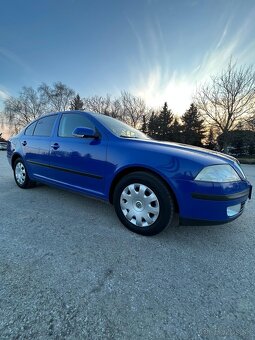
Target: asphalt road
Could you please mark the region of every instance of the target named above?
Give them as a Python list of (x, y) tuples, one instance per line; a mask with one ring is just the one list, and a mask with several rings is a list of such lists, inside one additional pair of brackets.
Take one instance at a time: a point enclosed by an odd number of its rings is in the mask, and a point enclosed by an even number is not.
[[(237, 220), (227, 225), (207, 227), (175, 227), (153, 237), (144, 237), (131, 233), (118, 221), (112, 206), (68, 192), (41, 185), (29, 190), (21, 190), (16, 186), (4, 152), (0, 152), (0, 339), (188, 339), (255, 339), (255, 206), (254, 196), (247, 204), (244, 214)], [(245, 165), (244, 169), (250, 181), (255, 185), (255, 166)]]

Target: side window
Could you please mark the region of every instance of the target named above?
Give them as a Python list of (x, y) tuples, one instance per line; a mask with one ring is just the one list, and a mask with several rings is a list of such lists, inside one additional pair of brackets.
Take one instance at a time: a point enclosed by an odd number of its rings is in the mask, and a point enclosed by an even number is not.
[(39, 136), (51, 136), (52, 129), (54, 124), (57, 117), (57, 115), (50, 115), (52, 116), (47, 116), (42, 118), (39, 120), (38, 121), (34, 131), (34, 135)]
[(33, 123), (28, 126), (25, 131), (25, 135), (29, 135), (29, 136), (33, 135), (33, 134), (37, 121)]
[(58, 136), (63, 137), (74, 137), (72, 134), (75, 128), (80, 127), (86, 127), (90, 128), (95, 129), (95, 127), (91, 121), (87, 118), (81, 114), (77, 113), (72, 113), (74, 114), (69, 113), (67, 114), (63, 113), (61, 118), (58, 131)]

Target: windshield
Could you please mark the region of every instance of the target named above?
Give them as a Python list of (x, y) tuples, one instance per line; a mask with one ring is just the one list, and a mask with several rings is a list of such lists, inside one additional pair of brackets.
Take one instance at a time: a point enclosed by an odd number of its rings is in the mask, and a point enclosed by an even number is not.
[(114, 134), (119, 137), (128, 138), (146, 139), (150, 139), (147, 135), (132, 127), (118, 120), (108, 116), (100, 114), (98, 114), (97, 119), (108, 129)]

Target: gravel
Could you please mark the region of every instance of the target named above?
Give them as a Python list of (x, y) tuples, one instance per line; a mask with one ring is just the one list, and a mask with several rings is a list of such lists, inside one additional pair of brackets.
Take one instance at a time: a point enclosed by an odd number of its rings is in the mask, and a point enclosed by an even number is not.
[[(255, 251), (254, 223), (255, 219), (255, 199), (247, 202), (244, 214), (238, 219), (227, 225), (204, 227), (175, 226), (154, 237), (143, 237), (130, 232), (119, 222), (111, 205), (68, 192), (42, 185), (26, 190), (19, 189), (14, 181), (11, 169), (6, 161), (6, 152), (0, 152), (0, 335), (0, 339), (180, 339), (255, 339)], [(255, 185), (255, 165), (242, 165), (250, 181)]]

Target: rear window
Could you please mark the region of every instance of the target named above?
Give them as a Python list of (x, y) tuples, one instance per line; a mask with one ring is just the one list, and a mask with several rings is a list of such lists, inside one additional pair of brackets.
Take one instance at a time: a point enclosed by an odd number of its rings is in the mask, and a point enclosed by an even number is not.
[(29, 136), (33, 135), (34, 130), (37, 122), (35, 122), (31, 124), (26, 128), (25, 133), (25, 135), (29, 135)]
[(34, 135), (37, 136), (51, 136), (52, 131), (57, 115), (50, 115), (52, 116), (48, 116), (44, 117), (37, 121), (37, 124), (34, 131)]

